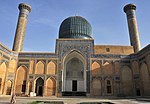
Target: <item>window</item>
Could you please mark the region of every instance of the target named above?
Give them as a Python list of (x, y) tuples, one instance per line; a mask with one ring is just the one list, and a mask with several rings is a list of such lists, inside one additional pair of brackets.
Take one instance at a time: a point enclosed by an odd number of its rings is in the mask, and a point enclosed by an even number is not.
[(107, 93), (111, 93), (111, 86), (107, 86)]
[(106, 48), (106, 52), (110, 52), (110, 48)]
[(110, 80), (107, 80), (107, 84), (106, 89), (107, 87), (107, 92), (108, 94), (112, 93), (111, 88), (111, 84)]
[(107, 81), (107, 85), (110, 85), (110, 81), (108, 79)]
[(115, 77), (115, 80), (119, 81), (120, 79), (120, 77)]
[(22, 92), (25, 92), (26, 90), (26, 80), (24, 80), (22, 86)]

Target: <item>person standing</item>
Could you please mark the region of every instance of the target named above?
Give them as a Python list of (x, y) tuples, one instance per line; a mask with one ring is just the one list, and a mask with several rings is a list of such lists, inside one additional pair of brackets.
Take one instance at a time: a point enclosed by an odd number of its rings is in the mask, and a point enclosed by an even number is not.
[(10, 104), (16, 104), (16, 96), (14, 92), (13, 92), (11, 97)]

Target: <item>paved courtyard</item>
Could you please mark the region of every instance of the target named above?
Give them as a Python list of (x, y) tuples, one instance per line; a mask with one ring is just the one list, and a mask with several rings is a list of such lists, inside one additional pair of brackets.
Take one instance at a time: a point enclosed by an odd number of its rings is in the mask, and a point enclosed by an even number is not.
[[(117, 104), (150, 104), (150, 102), (146, 101), (140, 101), (135, 99), (117, 99), (113, 98), (115, 99), (103, 98), (95, 98), (79, 97), (64, 97), (60, 98), (54, 97), (17, 97), (16, 100), (17, 100), (17, 104), (26, 104), (30, 102), (37, 101), (63, 101), (64, 103), (65, 104), (77, 104), (81, 102), (111, 102)], [(9, 104), (10, 98), (10, 96), (0, 96), (0, 104)], [(148, 100), (150, 100), (149, 98), (145, 98)], [(145, 100), (144, 97), (143, 100)], [(142, 98), (140, 99), (142, 100)]]

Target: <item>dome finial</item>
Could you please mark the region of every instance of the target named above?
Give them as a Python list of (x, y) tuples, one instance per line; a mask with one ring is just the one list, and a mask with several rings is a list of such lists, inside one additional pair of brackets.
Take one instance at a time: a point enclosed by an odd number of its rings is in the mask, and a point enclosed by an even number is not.
[(77, 11), (75, 14), (75, 16), (79, 16)]

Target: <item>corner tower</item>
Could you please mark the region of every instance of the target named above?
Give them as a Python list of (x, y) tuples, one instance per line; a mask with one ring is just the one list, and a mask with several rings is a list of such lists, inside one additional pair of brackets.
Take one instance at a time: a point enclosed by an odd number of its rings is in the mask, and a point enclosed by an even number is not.
[(139, 36), (137, 23), (136, 18), (135, 12), (136, 8), (136, 5), (134, 4), (127, 4), (124, 8), (124, 12), (125, 12), (127, 16), (128, 26), (130, 38), (131, 47), (132, 45), (134, 49), (134, 52), (138, 52), (140, 49), (140, 41)]
[(21, 3), (21, 5), (20, 3), (18, 7), (20, 12), (19, 14), (18, 21), (18, 22), (16, 30), (15, 37), (13, 45), (13, 49), (11, 50), (18, 52), (22, 51), (23, 43), (24, 43), (24, 39), (26, 28), (27, 23), (28, 15), (31, 10), (31, 6), (27, 4), (23, 3)]

